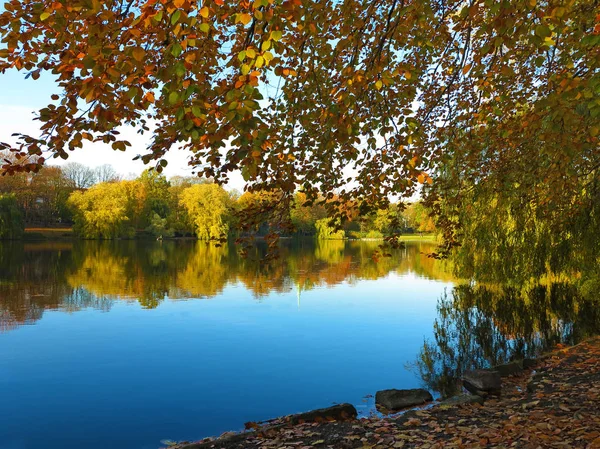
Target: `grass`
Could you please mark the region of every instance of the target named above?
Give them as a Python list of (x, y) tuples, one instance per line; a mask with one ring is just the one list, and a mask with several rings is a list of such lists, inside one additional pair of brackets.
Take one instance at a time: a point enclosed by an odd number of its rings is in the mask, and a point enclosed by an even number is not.
[(32, 227), (25, 228), (25, 232), (24, 239), (52, 239), (73, 238), (73, 232), (72, 228), (65, 227), (61, 228), (54, 228)]
[(406, 234), (400, 236), (400, 240), (403, 241), (419, 241), (436, 242), (437, 240), (435, 234), (423, 234), (422, 236), (418, 234)]

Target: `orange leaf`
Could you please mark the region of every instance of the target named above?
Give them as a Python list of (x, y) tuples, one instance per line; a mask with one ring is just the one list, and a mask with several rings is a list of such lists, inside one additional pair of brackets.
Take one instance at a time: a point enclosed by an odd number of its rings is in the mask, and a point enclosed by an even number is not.
[(141, 47), (137, 47), (132, 51), (133, 56), (136, 60), (141, 62), (144, 58), (145, 56), (145, 52)]

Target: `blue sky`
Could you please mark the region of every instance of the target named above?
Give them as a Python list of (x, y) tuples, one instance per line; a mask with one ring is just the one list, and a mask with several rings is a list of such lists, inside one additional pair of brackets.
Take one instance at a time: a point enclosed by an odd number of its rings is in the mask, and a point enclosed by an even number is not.
[[(13, 133), (23, 133), (35, 136), (39, 134), (38, 122), (34, 121), (34, 112), (48, 105), (52, 94), (59, 93), (53, 79), (49, 73), (43, 73), (38, 80), (25, 79), (26, 73), (10, 70), (4, 74), (0, 74), (0, 142), (16, 142)], [(139, 136), (134, 128), (123, 128), (122, 135), (130, 141), (132, 147), (125, 152), (114, 151), (107, 145), (99, 143), (89, 143), (83, 148), (72, 153), (66, 162), (59, 159), (51, 160), (52, 164), (61, 165), (67, 162), (77, 162), (93, 167), (105, 164), (112, 164), (118, 172), (125, 176), (141, 173), (146, 167), (141, 161), (132, 161), (134, 156), (143, 152), (149, 141), (150, 134)], [(187, 153), (183, 151), (172, 151), (167, 157), (169, 164), (165, 171), (167, 177), (178, 175), (191, 175), (192, 169), (187, 165), (188, 157)], [(240, 174), (236, 173), (231, 178), (228, 188), (243, 191), (244, 182)]]

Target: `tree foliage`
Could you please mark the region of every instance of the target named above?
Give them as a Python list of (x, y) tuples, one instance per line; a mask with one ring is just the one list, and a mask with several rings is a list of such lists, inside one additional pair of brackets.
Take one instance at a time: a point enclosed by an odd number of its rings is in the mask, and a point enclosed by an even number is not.
[(317, 233), (316, 222), (320, 219), (327, 217), (327, 211), (320, 200), (318, 203), (313, 202), (309, 202), (305, 193), (303, 192), (297, 192), (294, 198), (294, 202), (290, 211), (290, 218), (295, 230), (302, 235), (313, 235)]
[(341, 224), (339, 219), (322, 218), (316, 221), (315, 225), (317, 232), (317, 239), (322, 240), (341, 240), (345, 239), (346, 235), (344, 230), (339, 228)]
[[(109, 165), (102, 166), (95, 169), (76, 163), (68, 163), (61, 167), (48, 164), (36, 172), (22, 172), (3, 176), (0, 168), (0, 194), (10, 194), (15, 196), (17, 204), (27, 225), (37, 225), (50, 226), (60, 224), (69, 224), (72, 220), (71, 213), (66, 201), (74, 190), (84, 190), (99, 182), (102, 178), (98, 174), (100, 169), (108, 176), (112, 171), (113, 175), (109, 176), (110, 181), (115, 181), (117, 177), (115, 170)], [(16, 161), (15, 155), (5, 151), (0, 153), (1, 158), (11, 161)]]
[(415, 231), (422, 233), (430, 233), (435, 231), (436, 229), (433, 216), (421, 202), (415, 202), (408, 205), (404, 214), (407, 220), (407, 225)]
[(161, 239), (164, 237), (171, 237), (174, 235), (174, 231), (169, 227), (167, 218), (162, 218), (158, 213), (153, 213), (149, 220), (149, 224), (146, 230), (156, 237)]
[(142, 213), (142, 226), (149, 226), (155, 215), (165, 219), (168, 217), (171, 211), (170, 196), (170, 190), (171, 185), (167, 179), (153, 170), (145, 170), (137, 179), (143, 189), (144, 201), (144, 209)]
[(118, 183), (106, 183), (98, 184), (84, 192), (74, 192), (69, 198), (69, 204), (72, 209), (74, 218), (74, 232), (84, 238), (101, 239), (110, 239), (134, 236), (144, 204), (142, 185), (137, 181), (122, 181)]
[[(284, 202), (291, 203), (298, 185), (312, 199), (337, 193), (341, 202), (355, 201), (362, 214), (387, 206), (389, 196), (409, 197), (419, 185), (437, 181), (427, 193), (436, 213), (445, 199), (460, 201), (463, 185), (488, 184), (498, 189), (507, 189), (544, 209), (558, 205), (567, 209), (575, 207), (565, 193), (579, 190), (599, 169), (600, 14), (595, 0), (437, 1), (357, 0), (347, 1), (257, 0), (253, 2), (166, 0), (31, 2), (11, 0), (0, 15), (0, 72), (16, 67), (35, 79), (48, 70), (56, 76), (57, 89), (51, 104), (39, 111), (42, 136), (22, 136), (15, 149), (21, 157), (19, 164), (7, 163), (4, 170), (36, 170), (46, 157), (67, 157), (68, 151), (82, 147), (84, 141), (103, 141), (122, 151), (130, 144), (117, 134), (119, 125), (131, 125), (150, 132), (149, 119), (156, 121), (152, 141), (142, 160), (155, 163), (159, 172), (166, 164), (164, 154), (177, 145), (189, 150), (196, 168), (219, 183), (226, 180), (231, 171), (240, 168), (247, 182), (256, 189), (281, 189)], [(461, 234), (451, 217), (439, 215), (449, 243)], [(342, 216), (335, 200), (327, 203), (331, 213)], [(27, 155), (43, 156), (31, 163)]]
[(212, 183), (210, 184), (196, 184), (183, 190), (181, 193), (180, 205), (185, 209), (194, 229), (196, 236), (201, 240), (215, 240), (224, 238), (228, 235), (232, 211), (232, 202), (227, 192), (221, 187), (216, 184)]
[(0, 194), (0, 239), (14, 239), (19, 238), (23, 235), (24, 229), (24, 221), (21, 213), (18, 207), (16, 199), (14, 195), (6, 195)]

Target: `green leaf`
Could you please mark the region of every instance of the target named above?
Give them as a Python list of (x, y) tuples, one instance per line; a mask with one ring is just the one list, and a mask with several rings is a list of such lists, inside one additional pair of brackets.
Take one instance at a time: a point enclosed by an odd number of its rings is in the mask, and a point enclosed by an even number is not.
[(210, 25), (207, 23), (201, 23), (199, 27), (200, 31), (208, 34), (208, 33), (210, 30)]
[(181, 45), (178, 43), (174, 43), (171, 50), (171, 54), (175, 57), (176, 57), (180, 56), (183, 50)]
[(185, 66), (182, 62), (178, 62), (176, 66), (175, 67), (175, 72), (178, 77), (182, 77), (185, 75), (186, 71)]
[(128, 90), (127, 95), (130, 100), (133, 100), (136, 95), (137, 95), (138, 91), (137, 87), (132, 87)]
[(195, 117), (199, 118), (202, 116), (202, 112), (199, 106), (193, 106), (192, 108), (192, 112)]
[(178, 22), (181, 15), (181, 11), (180, 10), (176, 10), (171, 17), (171, 24), (174, 25)]
[(96, 59), (93, 57), (88, 55), (82, 60), (84, 67), (89, 70), (95, 67), (96, 63)]
[(170, 104), (174, 104), (178, 102), (179, 100), (179, 93), (174, 91), (170, 93), (168, 99)]
[(550, 37), (552, 33), (549, 27), (545, 25), (537, 25), (535, 29), (535, 34), (541, 38), (543, 39), (547, 37)]

